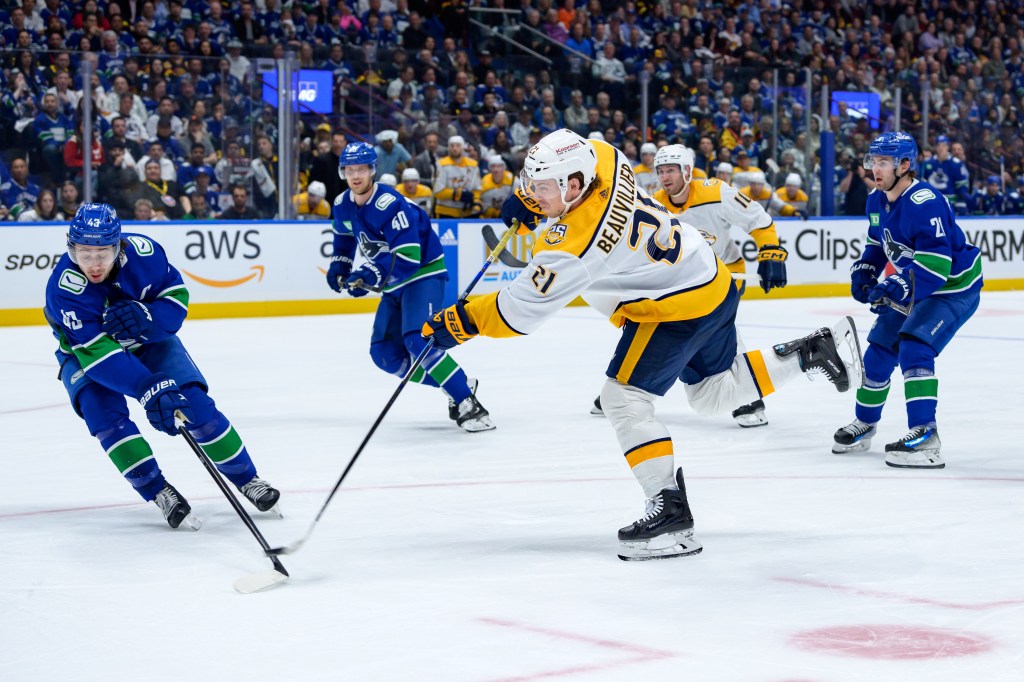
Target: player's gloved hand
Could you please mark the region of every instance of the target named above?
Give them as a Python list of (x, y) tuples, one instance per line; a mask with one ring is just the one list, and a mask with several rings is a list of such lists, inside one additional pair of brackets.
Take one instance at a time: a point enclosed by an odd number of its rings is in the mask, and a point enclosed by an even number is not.
[(353, 263), (352, 259), (346, 256), (333, 256), (326, 276), (329, 287), (339, 294), (352, 270)]
[(785, 262), (788, 256), (787, 250), (780, 245), (766, 245), (761, 247), (758, 253), (758, 274), (761, 280), (761, 285), (766, 294), (773, 288), (784, 288), (788, 282)]
[(800, 208), (795, 208), (795, 215), (799, 217), (800, 219), (804, 221), (808, 220), (809, 214), (807, 210)]
[(478, 334), (478, 330), (470, 320), (465, 308), (464, 302), (460, 301), (454, 305), (444, 309), (436, 314), (423, 325), (421, 335), (426, 339), (433, 338), (436, 347), (442, 349), (450, 349), (469, 340)]
[(181, 393), (175, 380), (165, 373), (156, 373), (143, 382), (138, 389), (137, 399), (146, 411), (147, 417), (153, 427), (170, 435), (177, 435), (174, 412), (179, 409), (190, 423), (195, 419), (187, 398)]
[(474, 193), (470, 190), (462, 189), (455, 189), (453, 192), (453, 201), (459, 203), (463, 204), (464, 209), (470, 209), (473, 205), (475, 201)]
[(538, 203), (532, 199), (524, 196), (518, 188), (508, 196), (501, 208), (501, 219), (507, 227), (511, 227), (513, 219), (517, 219), (519, 223), (518, 234), (525, 234), (537, 228), (546, 218)]
[(368, 262), (351, 273), (346, 280), (345, 284), (348, 294), (354, 297), (358, 297), (365, 296), (371, 289), (379, 289), (383, 282), (383, 273), (374, 263)]
[(881, 314), (889, 312), (892, 308), (878, 303), (883, 298), (888, 298), (891, 302), (901, 305), (906, 305), (910, 302), (912, 294), (909, 284), (901, 275), (895, 274), (886, 278), (869, 290), (867, 296), (868, 302), (872, 304), (872, 311)]
[(104, 310), (102, 326), (103, 331), (118, 341), (134, 341), (141, 342), (146, 340), (154, 326), (154, 322), (151, 312), (145, 304), (134, 300), (123, 300), (109, 306)]
[(854, 299), (861, 303), (868, 303), (868, 292), (878, 283), (878, 267), (874, 264), (863, 261), (857, 261), (851, 267), (851, 292)]

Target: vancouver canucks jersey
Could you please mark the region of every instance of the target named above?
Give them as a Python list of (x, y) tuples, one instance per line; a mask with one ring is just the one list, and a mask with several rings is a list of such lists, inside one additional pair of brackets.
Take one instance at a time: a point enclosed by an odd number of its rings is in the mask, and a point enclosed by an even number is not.
[[(74, 355), (88, 376), (102, 385), (126, 395), (135, 396), (141, 383), (153, 374), (130, 352), (145, 344), (163, 340), (177, 333), (187, 314), (189, 295), (179, 272), (170, 264), (162, 247), (150, 238), (138, 234), (122, 233), (121, 251), (110, 277), (98, 284), (91, 283), (66, 253), (58, 262), (47, 283), (44, 313), (59, 343), (58, 355)], [(117, 341), (102, 330), (104, 308), (122, 300), (135, 300), (144, 304), (154, 322), (154, 330), (150, 337)]]
[(448, 278), (441, 244), (425, 211), (407, 200), (393, 188), (376, 182), (371, 197), (363, 206), (357, 206), (351, 195), (351, 190), (347, 190), (336, 198), (333, 209), (334, 255), (353, 258), (357, 244), (363, 257), (372, 262), (386, 275), (382, 286), (385, 293), (395, 292), (411, 282), (431, 277)]
[(964, 163), (956, 157), (950, 156), (943, 160), (933, 157), (926, 160), (922, 163), (920, 177), (945, 196), (952, 202), (968, 202), (970, 192), (969, 173)]
[(593, 146), (597, 156), (597, 178), (589, 196), (564, 217), (547, 220), (538, 227), (531, 260), (518, 277), (504, 290), (471, 300), (465, 307), (482, 336), (505, 337), (535, 332), (545, 319), (580, 296), (618, 327), (628, 321), (643, 323), (694, 319), (710, 313), (724, 300), (732, 285), (731, 274), (696, 229), (667, 212), (641, 189), (634, 171), (625, 155), (604, 141), (580, 141)]
[(890, 202), (884, 192), (875, 189), (868, 196), (866, 210), (869, 221), (867, 242), (862, 259), (881, 268), (887, 260), (901, 273), (913, 272), (915, 303), (933, 294), (952, 294), (982, 288), (982, 269), (979, 249), (967, 241), (963, 232), (956, 223), (952, 207), (939, 191), (928, 183), (915, 180), (894, 202)]

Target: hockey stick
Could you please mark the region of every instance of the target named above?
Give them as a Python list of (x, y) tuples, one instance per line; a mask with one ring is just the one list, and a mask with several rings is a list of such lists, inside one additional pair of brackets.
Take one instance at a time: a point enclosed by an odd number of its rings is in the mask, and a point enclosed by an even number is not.
[(908, 303), (905, 305), (898, 304), (887, 297), (883, 297), (878, 300), (876, 305), (881, 305), (886, 306), (906, 316), (912, 312), (914, 305), (915, 275), (913, 270), (908, 270), (909, 289), (910, 293)]
[(185, 427), (187, 420), (181, 410), (175, 410), (175, 421), (178, 432), (182, 435), (246, 526), (256, 538), (274, 566), (273, 570), (241, 577), (233, 583), (234, 590), (246, 594), (263, 590), (288, 579), (289, 574), (278, 558), (269, 554), (270, 547), (250, 516), (242, 507), (221, 476), (192, 435)]
[[(350, 471), (388, 412), (434, 345), (435, 341), (432, 336), (418, 355), (363, 439), (340, 476), (335, 483), (304, 536), (290, 545), (273, 548), (264, 547), (267, 556), (273, 559), (282, 554), (292, 554), (298, 551), (309, 538)], [(513, 220), (513, 224), (506, 230), (501, 239), (492, 249), (483, 266), (459, 297), (460, 302), (465, 301), (489, 267), (498, 259), (500, 254), (517, 230), (519, 224), (517, 220)]]

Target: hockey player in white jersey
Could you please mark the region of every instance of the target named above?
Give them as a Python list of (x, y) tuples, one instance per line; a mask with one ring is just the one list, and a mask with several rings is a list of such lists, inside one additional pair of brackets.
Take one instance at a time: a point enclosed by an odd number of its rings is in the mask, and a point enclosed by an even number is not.
[(735, 316), (739, 295), (729, 271), (695, 228), (670, 215), (638, 186), (633, 169), (624, 155), (606, 142), (586, 140), (564, 128), (548, 135), (529, 150), (521, 176), (522, 186), (508, 198), (502, 219), (519, 218), (521, 225), (532, 225), (537, 212), (542, 214), (531, 260), (518, 277), (503, 290), (446, 308), (423, 325), (423, 334), (442, 348), (451, 348), (476, 336), (511, 337), (535, 332), (547, 318), (581, 295), (623, 332), (607, 370), (601, 400), (626, 460), (648, 498), (646, 512), (635, 522), (619, 530), (620, 559), (638, 560), (697, 554), (703, 548), (693, 536), (693, 521), (686, 495), (682, 470), (675, 467), (673, 442), (666, 427), (655, 417), (654, 400), (668, 391), (687, 368), (686, 395), (699, 414), (715, 414), (770, 393), (800, 373), (821, 372), (841, 391), (860, 386), (863, 373), (852, 320), (845, 318), (834, 328), (822, 328), (805, 337), (777, 345), (768, 350), (737, 354)]

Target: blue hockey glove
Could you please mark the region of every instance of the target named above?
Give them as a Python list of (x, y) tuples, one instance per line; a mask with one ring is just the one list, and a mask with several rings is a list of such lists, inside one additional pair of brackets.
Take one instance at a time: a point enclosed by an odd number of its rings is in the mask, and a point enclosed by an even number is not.
[(851, 292), (854, 299), (861, 303), (868, 303), (868, 293), (878, 282), (878, 267), (874, 264), (863, 261), (857, 261), (851, 267)]
[(874, 286), (867, 294), (868, 302), (872, 304), (872, 311), (881, 314), (889, 312), (891, 309), (887, 306), (878, 304), (882, 298), (888, 298), (891, 302), (901, 305), (907, 305), (911, 299), (912, 295), (909, 283), (900, 275), (893, 274)]
[(122, 300), (106, 308), (103, 313), (102, 327), (105, 333), (120, 342), (141, 342), (146, 341), (154, 326), (154, 321), (151, 313), (147, 306), (140, 302), (132, 300)]
[(766, 245), (761, 246), (758, 255), (758, 272), (763, 290), (767, 293), (773, 288), (784, 288), (788, 282), (785, 262), (788, 256), (787, 250), (779, 245)]
[(184, 415), (186, 420), (190, 422), (194, 420), (194, 416), (187, 398), (181, 393), (177, 384), (169, 375), (162, 373), (157, 373), (148, 378), (138, 389), (138, 400), (146, 411), (147, 417), (153, 427), (170, 435), (178, 434), (175, 422), (175, 411), (180, 410)]
[(453, 305), (439, 312), (423, 324), (421, 334), (424, 339), (429, 339), (433, 336), (435, 347), (447, 350), (465, 342), (477, 335), (479, 331), (469, 318), (464, 302), (460, 301)]
[(350, 274), (345, 283), (349, 295), (356, 297), (365, 296), (371, 289), (379, 289), (383, 283), (383, 274), (380, 269), (372, 262), (368, 262), (357, 269)]
[(795, 208), (795, 215), (804, 221), (808, 220), (809, 214), (807, 210), (800, 208)]
[(511, 227), (513, 219), (518, 219), (520, 225), (518, 233), (524, 234), (535, 229), (546, 220), (546, 216), (542, 212), (539, 205), (533, 200), (522, 195), (518, 189), (512, 192), (502, 205), (500, 216), (506, 227)]
[(326, 276), (327, 282), (331, 289), (340, 294), (345, 282), (352, 270), (353, 260), (346, 256), (333, 256)]

